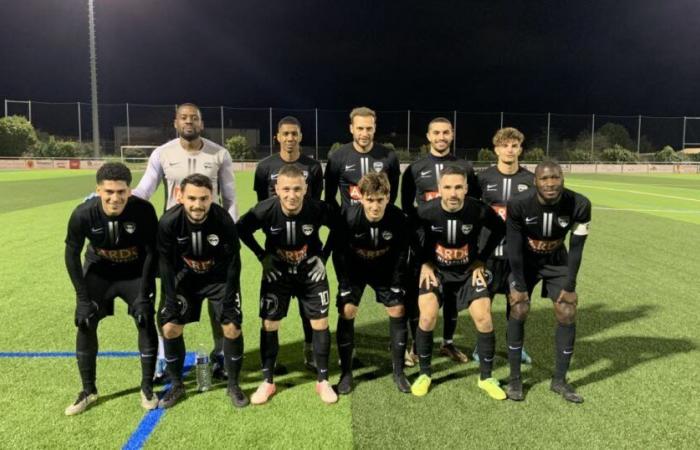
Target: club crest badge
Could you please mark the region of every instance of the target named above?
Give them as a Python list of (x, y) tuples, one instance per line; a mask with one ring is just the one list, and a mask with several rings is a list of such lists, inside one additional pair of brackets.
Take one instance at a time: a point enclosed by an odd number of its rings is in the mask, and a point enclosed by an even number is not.
[(383, 231), (382, 234), (382, 238), (387, 241), (392, 239), (393, 238), (393, 234), (389, 231)]
[(135, 232), (136, 228), (136, 224), (133, 222), (125, 222), (123, 226), (124, 226), (125, 231), (130, 234), (132, 234)]
[(473, 225), (469, 224), (463, 224), (461, 227), (462, 233), (466, 235), (470, 233), (472, 231), (473, 227)]
[(383, 167), (383, 162), (379, 161), (375, 161), (374, 163), (373, 161), (373, 168), (375, 172), (381, 172), (384, 166)]
[(524, 184), (518, 184), (517, 187), (518, 192), (522, 192), (527, 190), (529, 188), (528, 185)]
[(313, 233), (314, 229), (313, 225), (307, 224), (306, 224), (302, 226), (302, 232), (305, 234), (303, 235), (309, 236)]
[(568, 226), (570, 222), (570, 218), (567, 216), (561, 216), (557, 218), (557, 221), (560, 227), (564, 228)]
[(217, 246), (219, 243), (219, 238), (218, 236), (214, 234), (211, 234), (207, 236), (207, 241), (213, 246)]

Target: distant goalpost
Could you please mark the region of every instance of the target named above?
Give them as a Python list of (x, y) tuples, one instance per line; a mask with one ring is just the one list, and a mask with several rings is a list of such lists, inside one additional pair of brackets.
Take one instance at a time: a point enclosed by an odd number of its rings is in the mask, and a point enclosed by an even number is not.
[(120, 148), (120, 161), (132, 168), (139, 169), (145, 169), (148, 159), (152, 152), (160, 145), (122, 145)]

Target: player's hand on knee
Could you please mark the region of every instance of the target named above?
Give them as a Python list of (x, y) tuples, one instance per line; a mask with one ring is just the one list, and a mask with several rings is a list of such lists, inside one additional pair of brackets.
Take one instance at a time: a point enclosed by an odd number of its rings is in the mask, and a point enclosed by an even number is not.
[(564, 303), (576, 306), (578, 302), (578, 297), (576, 292), (561, 290), (556, 302), (559, 303)]
[(269, 283), (277, 280), (282, 275), (281, 271), (274, 267), (275, 259), (273, 255), (266, 255), (261, 262), (263, 267), (263, 278)]
[(438, 284), (434, 269), (432, 265), (425, 263), (421, 267), (419, 282), (419, 286), (425, 286), (426, 289), (428, 289), (432, 286), (437, 286)]
[(510, 292), (509, 297), (508, 297), (511, 304), (511, 305), (519, 303), (528, 302), (529, 300), (529, 296), (527, 292), (525, 291), (520, 291), (515, 289), (511, 289)]
[(75, 318), (75, 326), (80, 328), (85, 329), (89, 328), (95, 322), (97, 314), (99, 307), (97, 303), (93, 301), (78, 300), (76, 305)]
[(325, 265), (322, 259), (317, 256), (312, 256), (307, 262), (311, 267), (308, 273), (308, 277), (314, 282), (318, 282), (326, 278), (326, 272)]

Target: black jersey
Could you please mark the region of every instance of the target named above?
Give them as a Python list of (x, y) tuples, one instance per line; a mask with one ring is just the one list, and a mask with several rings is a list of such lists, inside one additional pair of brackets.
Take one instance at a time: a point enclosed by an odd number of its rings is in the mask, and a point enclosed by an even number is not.
[(403, 211), (413, 220), (417, 220), (417, 207), (434, 198), (439, 197), (438, 182), (441, 171), (448, 165), (454, 165), (462, 168), (467, 176), (468, 196), (475, 198), (480, 198), (479, 185), (472, 164), (466, 160), (460, 159), (451, 154), (441, 157), (430, 154), (410, 164), (403, 174), (401, 185), (401, 202)]
[(512, 198), (508, 203), (507, 226), (507, 236), (508, 256), (511, 263), (511, 270), (516, 281), (520, 286), (524, 286), (523, 265), (538, 266), (545, 264), (567, 265), (564, 240), (570, 230), (575, 235), (586, 236), (591, 218), (591, 203), (585, 196), (564, 188), (559, 202), (553, 205), (543, 205), (538, 200), (536, 189), (531, 189)]
[[(455, 212), (449, 212), (444, 210), (441, 204), (441, 199), (437, 198), (419, 206), (418, 213), (423, 244), (419, 257), (422, 263), (432, 262), (445, 277), (449, 281), (464, 281), (470, 275), (466, 269), (476, 260), (486, 261), (486, 260), (505, 233), (505, 225), (493, 210), (481, 202), (466, 196), (463, 208)], [(479, 236), (483, 228), (487, 228), (490, 232), (490, 237), (486, 245), (480, 251), (478, 247)]]
[(390, 183), (390, 203), (394, 203), (399, 191), (400, 167), (398, 159), (395, 152), (379, 144), (375, 143), (369, 153), (361, 153), (355, 150), (351, 142), (342, 146), (329, 157), (326, 168), (325, 177), (325, 201), (337, 206), (336, 195), (340, 189), (342, 208), (358, 203), (361, 196), (357, 185), (362, 176), (373, 171), (386, 173)]
[[(515, 195), (525, 191), (533, 187), (534, 174), (520, 165), (516, 174), (507, 175), (500, 172), (496, 166), (492, 166), (481, 172), (477, 176), (482, 196), (482, 201), (488, 205), (505, 221), (507, 217), (507, 202)], [(495, 249), (492, 257), (499, 259), (506, 259), (506, 247), (504, 238)]]
[[(91, 268), (98, 271), (107, 279), (123, 279), (143, 277), (146, 281), (155, 274), (154, 259), (157, 224), (157, 218), (154, 208), (150, 203), (135, 196), (130, 196), (122, 213), (118, 216), (109, 216), (105, 214), (99, 197), (92, 198), (75, 208), (69, 220), (65, 245), (65, 260), (68, 271), (79, 298), (87, 301), (87, 293), (84, 275)], [(86, 239), (88, 243), (85, 255), (85, 267), (81, 269), (80, 254)]]
[(164, 291), (167, 299), (175, 299), (176, 283), (185, 276), (193, 276), (202, 282), (225, 283), (237, 290), (238, 276), (234, 269), (240, 265), (240, 246), (235, 224), (227, 211), (217, 204), (211, 204), (208, 215), (202, 223), (192, 223), (187, 217), (183, 205), (177, 205), (166, 211), (159, 222), (158, 233), (158, 249), (160, 256), (160, 274), (163, 281)]
[(354, 205), (345, 209), (342, 214), (342, 219), (335, 232), (337, 236), (333, 240), (335, 246), (333, 254), (334, 265), (341, 284), (356, 272), (386, 274), (386, 279), (387, 286), (400, 286), (403, 273), (406, 267), (409, 233), (407, 219), (401, 210), (394, 205), (388, 204), (382, 219), (377, 222), (370, 222), (366, 217), (362, 205)]
[[(284, 266), (297, 266), (304, 261), (313, 256), (319, 256), (325, 259), (329, 256), (330, 248), (323, 249), (319, 234), (322, 225), (330, 228), (336, 224), (337, 220), (332, 206), (324, 202), (313, 199), (304, 199), (302, 207), (299, 213), (293, 216), (288, 216), (283, 212), (280, 199), (275, 196), (259, 203), (248, 211), (238, 222), (237, 226), (241, 241), (253, 251), (257, 258), (261, 260), (267, 255), (273, 255), (278, 262)], [(262, 230), (266, 237), (264, 250), (259, 244), (253, 235), (256, 230)]]
[(258, 202), (276, 195), (275, 187), (279, 170), (285, 165), (292, 164), (302, 170), (307, 184), (307, 192), (305, 196), (320, 200), (323, 189), (323, 171), (320, 163), (312, 158), (302, 154), (295, 162), (287, 162), (282, 159), (279, 153), (267, 157), (258, 163), (256, 167), (254, 182), (254, 189), (257, 195)]

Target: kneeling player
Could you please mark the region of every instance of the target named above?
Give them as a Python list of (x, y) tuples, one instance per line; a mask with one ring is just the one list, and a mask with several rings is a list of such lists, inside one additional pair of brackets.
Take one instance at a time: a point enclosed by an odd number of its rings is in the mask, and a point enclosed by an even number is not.
[(210, 179), (204, 175), (193, 173), (182, 180), (178, 197), (179, 204), (165, 212), (159, 224), (158, 242), (160, 273), (165, 293), (165, 303), (160, 313), (168, 375), (173, 385), (158, 404), (164, 408), (172, 407), (186, 394), (182, 373), (186, 353), (183, 332), (186, 323), (199, 321), (202, 304), (205, 298), (209, 300), (209, 308), (213, 308), (215, 318), (221, 325), (224, 337), (223, 347), (225, 368), (228, 374), (228, 386), (227, 393), (235, 407), (242, 407), (248, 404), (248, 400), (238, 384), (243, 355), (242, 317), (239, 285), (240, 271), (240, 247), (234, 222), (226, 210), (213, 202), (213, 187)]
[(390, 187), (388, 177), (383, 173), (368, 173), (361, 178), (358, 185), (361, 196), (360, 205), (351, 205), (343, 211), (341, 223), (335, 232), (333, 255), (334, 266), (339, 280), (337, 342), (341, 365), (341, 377), (338, 386), (338, 394), (349, 394), (353, 388), (352, 359), (354, 347), (354, 322), (365, 286), (369, 285), (374, 289), (377, 301), (384, 305), (390, 318), (389, 324), (394, 381), (401, 392), (410, 393), (410, 384), (403, 373), (403, 364), (407, 333), (407, 326), (404, 316), (402, 277), (405, 270), (408, 247), (408, 222), (400, 209), (389, 203)]
[[(65, 263), (77, 296), (75, 323), (77, 327), (76, 356), (83, 387), (76, 401), (65, 409), (66, 416), (82, 413), (89, 405), (97, 400), (96, 377), (96, 357), (98, 349), (97, 326), (102, 317), (113, 315), (115, 297), (121, 297), (128, 305), (129, 313), (134, 317), (138, 332), (138, 345), (141, 357), (141, 405), (148, 410), (157, 408), (158, 400), (152, 389), (152, 380), (156, 361), (157, 339), (153, 316), (155, 261), (155, 249), (157, 218), (151, 203), (130, 195), (131, 172), (122, 163), (106, 163), (96, 172), (97, 196), (76, 207), (69, 220), (65, 251)], [(81, 267), (80, 255), (86, 238), (89, 242), (85, 255), (85, 265)]]
[[(510, 290), (511, 313), (508, 322), (507, 344), (509, 349), (510, 379), (507, 391), (510, 399), (523, 400), (522, 383), (520, 377), (520, 352), (524, 338), (524, 323), (529, 311), (530, 298), (535, 285), (542, 279), (542, 295), (550, 298), (553, 302), (557, 325), (555, 336), (556, 360), (551, 390), (563, 396), (568, 401), (580, 404), (584, 400), (566, 381), (566, 376), (574, 348), (576, 327), (575, 320), (578, 299), (575, 291), (577, 274), (581, 263), (584, 244), (588, 233), (591, 216), (591, 203), (584, 196), (564, 188), (563, 174), (560, 166), (552, 162), (542, 162), (535, 169), (535, 188), (520, 196), (514, 197), (508, 204), (507, 231), (507, 250), (511, 269)], [(568, 254), (564, 244), (564, 239), (571, 230)]]
[[(279, 347), (278, 333), (280, 322), (287, 314), (291, 297), (296, 296), (303, 307), (305, 316), (309, 318), (313, 329), (312, 342), (314, 358), (317, 369), (316, 391), (324, 403), (335, 403), (338, 397), (328, 382), (328, 362), (330, 347), (330, 332), (328, 326), (329, 290), (325, 268), (325, 261), (329, 255), (328, 244), (324, 253), (319, 236), (319, 228), (337, 222), (328, 204), (312, 198), (304, 198), (307, 187), (302, 171), (296, 165), (286, 165), (280, 169), (275, 188), (277, 196), (260, 202), (241, 218), (237, 225), (240, 238), (253, 252), (262, 263), (263, 271), (260, 294), (260, 315), (262, 322), (260, 337), (260, 348), (264, 380), (251, 398), (252, 404), (264, 404), (276, 391), (273, 374)], [(254, 232), (260, 229), (266, 234), (265, 249), (261, 247), (254, 237)]]
[[(505, 225), (493, 210), (478, 200), (466, 198), (467, 182), (465, 173), (458, 168), (449, 166), (442, 171), (438, 185), (440, 196), (420, 206), (418, 212), (423, 243), (419, 257), (422, 263), (419, 284), (419, 303), (420, 317), (416, 340), (421, 374), (412, 386), (412, 394), (419, 396), (427, 395), (431, 382), (431, 361), (434, 329), (440, 307), (449, 302), (456, 302), (458, 310), (468, 307), (477, 330), (477, 341), (480, 359), (480, 378), (477, 385), (493, 398), (501, 400), (507, 398), (496, 379), (491, 376), (494, 355), (495, 339), (491, 315), (491, 305), (488, 288), (491, 276), (485, 269), (484, 263), (503, 236)], [(483, 227), (490, 231), (490, 237), (482, 249), (478, 251), (478, 238)]]

